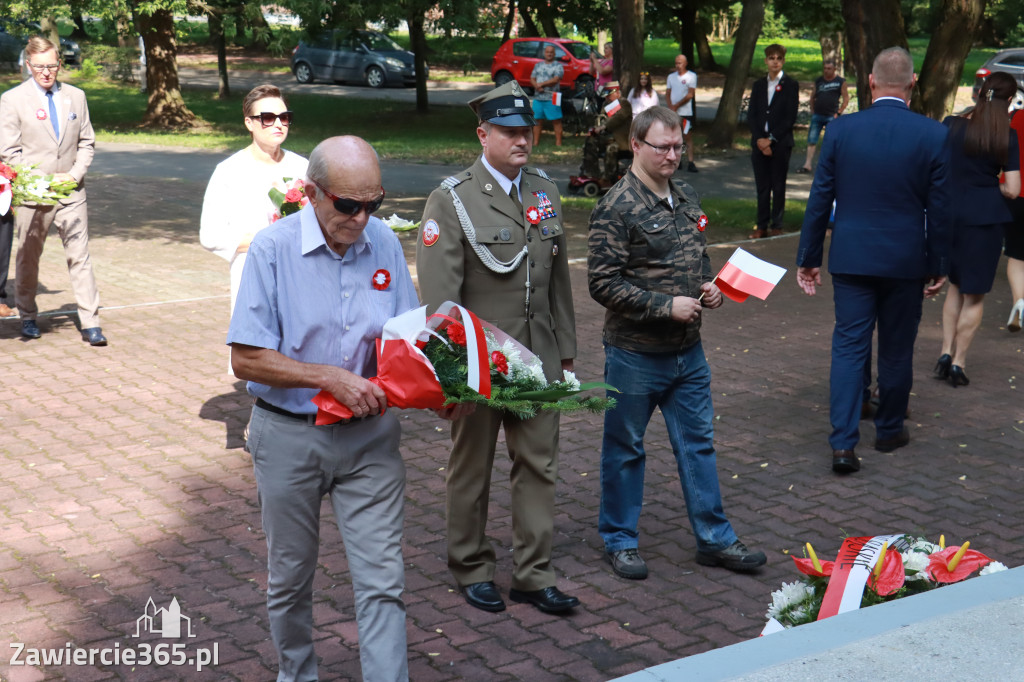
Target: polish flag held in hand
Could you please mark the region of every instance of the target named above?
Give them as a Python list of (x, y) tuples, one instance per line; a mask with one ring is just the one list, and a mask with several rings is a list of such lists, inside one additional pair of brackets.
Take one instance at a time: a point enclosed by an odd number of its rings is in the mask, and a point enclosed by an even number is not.
[(616, 99), (605, 106), (604, 109), (605, 112), (609, 118), (615, 115), (619, 111), (621, 110), (621, 105), (618, 99)]
[(716, 277), (715, 281), (723, 295), (737, 302), (743, 302), (751, 295), (764, 300), (786, 273), (786, 269), (764, 261), (747, 252), (741, 248), (737, 249)]
[(555, 106), (562, 106), (563, 98), (561, 91), (557, 91), (552, 94), (552, 104)]

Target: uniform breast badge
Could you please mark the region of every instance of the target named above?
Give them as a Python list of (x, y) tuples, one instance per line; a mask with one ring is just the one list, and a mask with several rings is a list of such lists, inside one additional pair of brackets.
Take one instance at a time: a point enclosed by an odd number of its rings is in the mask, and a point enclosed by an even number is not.
[(527, 221), (534, 225), (538, 224), (541, 220), (541, 213), (537, 206), (531, 206), (526, 210), (525, 215)]
[(546, 191), (536, 191), (531, 193), (537, 198), (537, 208), (540, 213), (540, 220), (544, 220), (557, 217), (557, 213), (554, 209), (551, 201), (547, 196)]

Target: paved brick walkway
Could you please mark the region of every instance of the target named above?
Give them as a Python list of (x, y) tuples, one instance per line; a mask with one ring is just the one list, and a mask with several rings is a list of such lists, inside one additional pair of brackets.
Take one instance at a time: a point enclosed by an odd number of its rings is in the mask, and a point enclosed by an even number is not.
[[(240, 383), (226, 374), (227, 266), (195, 243), (201, 185), (110, 177), (91, 178), (92, 254), (105, 307), (102, 324), (111, 346), (94, 350), (81, 341), (67, 310), (73, 307), (59, 241), (53, 236), (46, 245), (41, 282), (42, 340), (23, 342), (14, 318), (0, 323), (0, 680), (270, 680), (277, 669), (264, 606), (265, 552), (251, 464), (239, 438), (250, 404)], [(972, 352), (971, 386), (955, 390), (928, 377), (939, 347), (941, 301), (927, 301), (918, 344), (911, 445), (887, 456), (862, 445), (863, 471), (842, 479), (829, 472), (827, 385), (832, 308), (829, 284), (814, 300), (800, 294), (790, 273), (767, 302), (752, 301), (708, 312), (703, 336), (714, 374), (719, 464), (727, 511), (744, 541), (769, 553), (769, 564), (760, 574), (744, 576), (698, 566), (663, 423), (656, 418), (648, 432), (648, 482), (641, 542), (652, 576), (642, 583), (617, 579), (602, 560), (597, 525), (601, 419), (577, 415), (564, 419), (554, 558), (561, 586), (584, 604), (569, 617), (550, 617), (522, 604), (492, 615), (465, 606), (445, 568), (443, 484), (449, 429), (428, 413), (404, 413), (403, 451), (408, 467), (406, 546), (410, 674), (413, 680), (604, 680), (758, 635), (771, 591), (796, 575), (787, 556), (810, 540), (823, 556), (837, 550), (842, 535), (905, 531), (963, 541), (1012, 566), (1024, 563), (1021, 500), (1024, 402), (1017, 387), (1024, 370), (1024, 335), (1011, 336), (1001, 327), (1011, 301), (1001, 272)], [(356, 634), (345, 554), (326, 506), (315, 609), (322, 680), (358, 679)], [(219, 662), (200, 673), (168, 665), (8, 665), (15, 641), (31, 648), (133, 648), (161, 642), (185, 644), (186, 657), (216, 645)], [(601, 312), (586, 293), (584, 264), (574, 265), (582, 379), (597, 379), (602, 371)], [(506, 593), (510, 582), (509, 466), (502, 460), (494, 476), (490, 533), (502, 557), (496, 582)], [(162, 609), (175, 597), (191, 624), (195, 639), (133, 638), (150, 597)], [(746, 245), (754, 254), (790, 266), (797, 243), (787, 236)], [(720, 267), (733, 247), (716, 247), (712, 259)], [(870, 446), (874, 430), (864, 424), (863, 439)]]

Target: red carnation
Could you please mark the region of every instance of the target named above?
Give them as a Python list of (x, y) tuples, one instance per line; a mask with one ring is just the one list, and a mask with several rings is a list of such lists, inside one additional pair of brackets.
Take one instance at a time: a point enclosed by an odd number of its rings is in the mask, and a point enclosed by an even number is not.
[(289, 203), (296, 203), (300, 201), (303, 195), (302, 191), (296, 188), (293, 188), (288, 190), (285, 196), (285, 201)]
[(491, 353), (491, 361), (495, 369), (502, 374), (508, 374), (508, 364), (506, 358), (502, 352), (496, 350)]
[(0, 175), (9, 180), (13, 181), (17, 176), (17, 172), (12, 168), (4, 164), (0, 163)]
[(464, 325), (457, 323), (452, 323), (446, 329), (449, 339), (454, 343), (461, 346), (466, 346), (466, 335)]

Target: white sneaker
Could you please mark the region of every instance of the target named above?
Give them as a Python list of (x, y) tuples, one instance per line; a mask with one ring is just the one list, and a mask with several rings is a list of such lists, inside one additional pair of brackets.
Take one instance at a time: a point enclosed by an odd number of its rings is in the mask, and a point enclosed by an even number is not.
[(1007, 324), (1007, 330), (1011, 332), (1019, 332), (1024, 324), (1024, 299), (1018, 299), (1015, 303), (1011, 311)]

